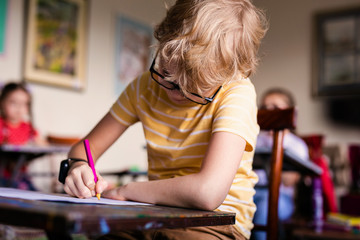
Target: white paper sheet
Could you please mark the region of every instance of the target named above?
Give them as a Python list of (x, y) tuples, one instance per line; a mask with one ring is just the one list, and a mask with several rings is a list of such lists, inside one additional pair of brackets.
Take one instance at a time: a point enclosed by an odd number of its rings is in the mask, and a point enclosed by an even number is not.
[(95, 197), (83, 199), (72, 197), (66, 194), (53, 194), (45, 193), (34, 191), (30, 191), (11, 188), (4, 188), (0, 187), (0, 196), (4, 197), (24, 199), (31, 200), (40, 200), (51, 201), (70, 202), (75, 203), (92, 204), (96, 204), (119, 205), (152, 205), (148, 204), (139, 202), (127, 201), (122, 201), (104, 198), (100, 198), (100, 201)]

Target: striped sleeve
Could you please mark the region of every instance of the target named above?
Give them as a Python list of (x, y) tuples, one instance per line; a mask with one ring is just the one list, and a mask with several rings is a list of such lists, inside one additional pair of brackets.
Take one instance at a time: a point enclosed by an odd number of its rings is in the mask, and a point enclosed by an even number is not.
[(255, 145), (257, 135), (259, 131), (259, 127), (257, 123), (257, 116), (256, 95), (254, 87), (249, 79), (244, 79), (236, 84), (230, 84), (230, 86), (225, 89), (224, 97), (220, 101), (216, 112), (215, 112), (212, 132), (219, 132), (221, 131), (230, 132), (240, 136), (246, 141), (245, 151), (249, 152), (253, 150)]
[(111, 115), (118, 121), (125, 126), (129, 126), (139, 121), (138, 115), (136, 109), (136, 105), (137, 103), (136, 98), (139, 85), (139, 82), (141, 77), (139, 77), (139, 78), (130, 83), (112, 106), (110, 110)]

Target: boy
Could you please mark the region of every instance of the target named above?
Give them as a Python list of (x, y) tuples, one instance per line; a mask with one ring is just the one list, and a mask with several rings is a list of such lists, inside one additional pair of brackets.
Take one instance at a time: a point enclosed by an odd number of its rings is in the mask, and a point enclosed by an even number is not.
[[(66, 180), (64, 189), (68, 194), (82, 198), (94, 196), (95, 191), (105, 197), (123, 200), (130, 200), (172, 206), (210, 210), (236, 211), (236, 224), (232, 226), (201, 227), (182, 229), (170, 229), (128, 233), (131, 235), (140, 234), (142, 238), (151, 237), (182, 239), (242, 239), (249, 238), (252, 226), (252, 219), (256, 208), (252, 200), (257, 177), (252, 170), (253, 151), (259, 128), (256, 121), (257, 107), (254, 87), (247, 77), (254, 71), (257, 64), (257, 50), (265, 31), (263, 15), (247, 0), (178, 0), (169, 10), (165, 18), (156, 28), (154, 34), (158, 41), (157, 52), (149, 71), (130, 83), (105, 116), (86, 137), (91, 143), (94, 160), (98, 159), (122, 134), (131, 125), (138, 121), (142, 122), (147, 145), (149, 182), (133, 182), (115, 189), (105, 190), (108, 183), (98, 174), (99, 180), (95, 186), (91, 170), (85, 162), (73, 162)], [(69, 154), (70, 158), (87, 159), (81, 142), (73, 147)]]

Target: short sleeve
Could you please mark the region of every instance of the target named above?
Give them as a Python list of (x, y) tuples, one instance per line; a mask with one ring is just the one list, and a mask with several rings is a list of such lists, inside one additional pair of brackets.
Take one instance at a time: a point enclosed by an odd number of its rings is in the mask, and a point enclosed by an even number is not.
[(251, 152), (255, 147), (256, 139), (259, 132), (259, 127), (257, 123), (257, 116), (256, 93), (254, 87), (249, 79), (244, 79), (230, 84), (226, 87), (224, 95), (219, 101), (217, 109), (214, 115), (214, 119), (212, 132), (226, 131), (241, 136), (246, 142), (245, 151)]
[(137, 92), (140, 77), (129, 84), (116, 101), (112, 106), (110, 110), (110, 114), (118, 121), (122, 124), (126, 126), (129, 126), (135, 123), (139, 120), (138, 115), (136, 110)]

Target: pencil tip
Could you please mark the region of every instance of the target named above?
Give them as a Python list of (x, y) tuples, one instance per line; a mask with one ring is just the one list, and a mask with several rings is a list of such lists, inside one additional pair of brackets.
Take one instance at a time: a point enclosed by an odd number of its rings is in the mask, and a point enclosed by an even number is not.
[(98, 199), (99, 200), (100, 200), (101, 194), (99, 193), (97, 193), (96, 196)]

